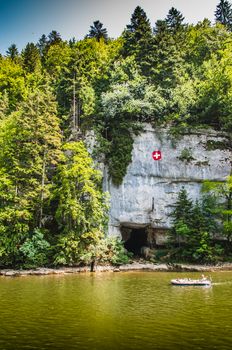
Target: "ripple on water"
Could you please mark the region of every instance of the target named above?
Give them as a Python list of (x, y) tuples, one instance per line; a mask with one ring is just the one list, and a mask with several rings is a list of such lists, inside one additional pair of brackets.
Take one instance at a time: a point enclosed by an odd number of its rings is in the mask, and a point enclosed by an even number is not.
[[(211, 288), (193, 287), (176, 287), (170, 285), (170, 280), (179, 275), (168, 273), (135, 272), (115, 274), (109, 273), (86, 275), (32, 277), (9, 279), (0, 279), (0, 298), (1, 302), (0, 325), (0, 349), (65, 349), (69, 350), (82, 349), (131, 349), (135, 350), (140, 349), (215, 349), (226, 350), (231, 348), (232, 337), (230, 331), (232, 323), (232, 312), (231, 289), (232, 273), (212, 273), (214, 284)], [(185, 274), (189, 277), (197, 277), (197, 274)]]

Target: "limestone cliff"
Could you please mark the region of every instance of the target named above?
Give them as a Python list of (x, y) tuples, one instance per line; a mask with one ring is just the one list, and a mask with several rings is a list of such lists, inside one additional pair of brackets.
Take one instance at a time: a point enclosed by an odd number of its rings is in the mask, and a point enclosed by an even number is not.
[[(154, 130), (151, 125), (146, 124), (142, 133), (134, 139), (134, 144), (131, 164), (128, 167), (127, 172), (122, 184), (118, 187), (114, 186), (107, 175), (107, 168), (104, 172), (104, 190), (109, 191), (111, 198), (110, 218), (109, 227), (109, 234), (120, 235), (122, 227), (133, 228), (146, 226), (157, 230), (157, 234), (164, 229), (169, 228), (171, 223), (169, 215), (177, 198), (178, 193), (183, 185), (193, 200), (200, 196), (201, 184), (205, 179), (214, 180), (225, 180), (230, 173), (231, 165), (231, 153), (229, 149), (215, 149), (218, 147), (208, 147), (211, 145), (222, 145), (225, 140), (225, 136), (212, 130), (208, 130), (194, 131), (191, 135), (187, 134), (174, 144), (169, 135), (168, 130)], [(152, 159), (152, 152), (159, 149), (162, 153), (162, 159), (157, 161)]]

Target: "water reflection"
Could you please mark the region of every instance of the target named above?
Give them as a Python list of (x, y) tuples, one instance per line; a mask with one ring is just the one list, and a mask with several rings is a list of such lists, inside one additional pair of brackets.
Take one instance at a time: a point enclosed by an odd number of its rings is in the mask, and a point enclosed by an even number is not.
[[(170, 280), (179, 276), (173, 273), (152, 273), (134, 272), (132, 273), (114, 273), (16, 278), (14, 279), (0, 278), (0, 298), (1, 302), (0, 325), (0, 349), (74, 349), (134, 349), (215, 349), (226, 350), (231, 348), (232, 337), (230, 330), (232, 323), (232, 310), (231, 291), (232, 273), (212, 273), (213, 283), (211, 288), (192, 286), (184, 287), (171, 285)], [(195, 274), (184, 274), (188, 277), (195, 278)]]

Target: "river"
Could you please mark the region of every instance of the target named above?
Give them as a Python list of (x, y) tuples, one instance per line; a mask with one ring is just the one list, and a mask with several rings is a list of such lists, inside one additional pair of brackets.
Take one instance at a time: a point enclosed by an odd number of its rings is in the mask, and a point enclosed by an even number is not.
[(211, 273), (213, 281), (212, 287), (180, 287), (170, 285), (170, 279), (178, 277), (199, 277), (200, 273), (132, 272), (124, 272), (114, 273), (91, 273), (59, 276), (37, 276), (9, 278), (5, 277), (0, 278), (0, 350), (36, 349), (40, 350), (47, 349), (77, 350), (88, 349), (94, 350), (147, 349), (159, 350), (174, 349), (209, 349), (228, 350), (232, 348), (232, 272), (217, 272)]

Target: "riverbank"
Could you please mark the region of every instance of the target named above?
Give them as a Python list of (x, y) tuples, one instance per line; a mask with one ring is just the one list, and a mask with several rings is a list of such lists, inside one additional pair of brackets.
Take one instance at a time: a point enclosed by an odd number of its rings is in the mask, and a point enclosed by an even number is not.
[[(107, 272), (112, 272), (135, 271), (148, 271), (185, 272), (202, 272), (225, 271), (232, 271), (232, 263), (226, 263), (214, 265), (203, 265), (181, 264), (157, 264), (149, 263), (133, 262), (135, 263), (122, 265), (117, 267), (109, 265), (104, 265), (106, 266), (99, 265), (95, 267), (94, 272), (98, 273)], [(57, 275), (68, 274), (83, 273), (90, 272), (90, 266), (83, 267), (73, 267), (51, 268), (40, 268), (25, 270), (4, 269), (0, 270), (0, 276), (12, 277), (16, 277), (34, 275)]]

